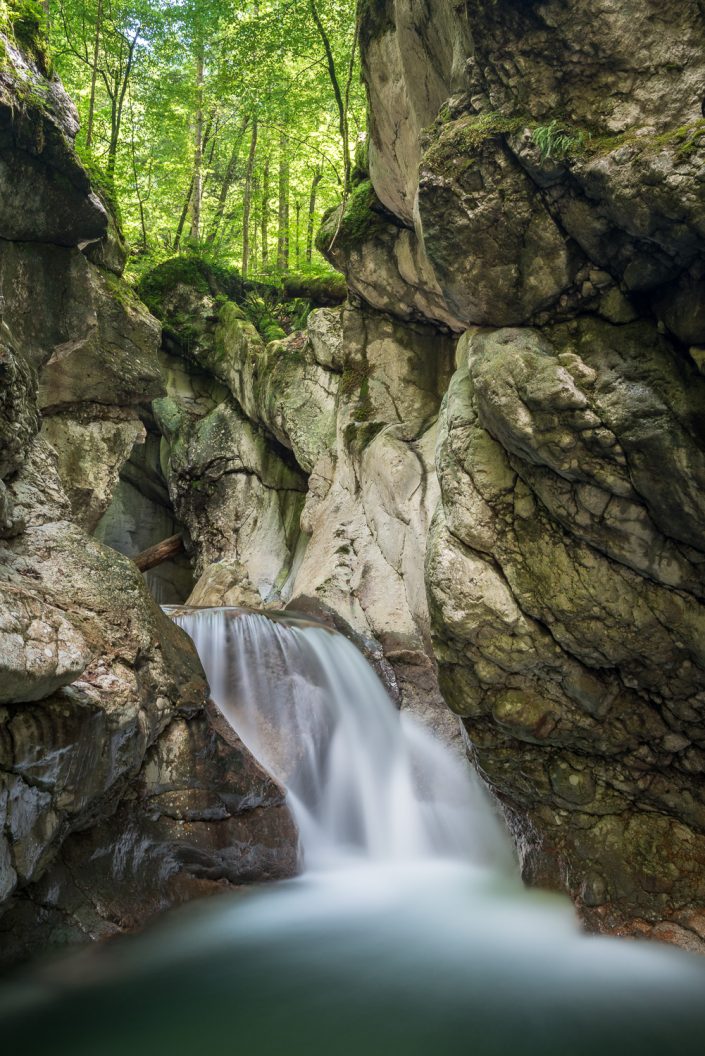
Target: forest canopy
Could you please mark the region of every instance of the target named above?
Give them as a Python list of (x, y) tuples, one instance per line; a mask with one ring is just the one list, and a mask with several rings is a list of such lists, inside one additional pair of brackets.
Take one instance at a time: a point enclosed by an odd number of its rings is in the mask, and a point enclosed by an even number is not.
[(364, 96), (358, 66), (356, 0), (43, 0), (14, 0), (26, 19), (35, 16), (48, 36), (50, 59), (78, 107), (81, 123), (77, 146), (82, 158), (109, 189), (120, 208), (124, 231), (136, 254), (151, 262), (189, 248), (209, 253), (250, 277), (325, 268), (314, 247), (314, 233), (322, 214), (348, 194), (355, 150), (364, 148)]

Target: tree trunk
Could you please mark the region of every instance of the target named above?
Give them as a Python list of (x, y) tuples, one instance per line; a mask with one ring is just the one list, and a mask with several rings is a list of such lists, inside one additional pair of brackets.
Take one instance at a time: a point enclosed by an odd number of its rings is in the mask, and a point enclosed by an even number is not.
[(210, 233), (207, 239), (208, 244), (212, 244), (216, 242), (225, 211), (228, 194), (237, 174), (237, 168), (244, 135), (250, 119), (248, 114), (241, 125), (233, 145), (226, 172), (224, 176), (214, 214)]
[(191, 238), (196, 242), (200, 239), (201, 229), (201, 214), (203, 187), (203, 127), (204, 123), (203, 108), (204, 64), (204, 47), (203, 38), (199, 37), (197, 42), (196, 69), (196, 76), (197, 96), (194, 135), (194, 155), (191, 206)]
[(262, 178), (261, 221), (261, 254), (262, 270), (266, 272), (269, 257), (268, 240), (269, 200), (269, 156), (267, 156), (264, 163)]
[(300, 267), (300, 227), (301, 203), (298, 197), (295, 204), (295, 267), (298, 273)]
[(278, 237), (278, 256), (277, 263), (280, 271), (285, 272), (289, 269), (289, 187), (290, 183), (289, 148), (289, 138), (286, 131), (282, 131), (280, 135), (279, 178), (279, 214)]
[[(130, 117), (131, 139), (131, 152), (133, 179), (135, 193), (138, 203), (141, 231), (141, 247), (144, 252), (147, 248), (148, 240), (144, 205), (145, 200), (141, 189), (137, 162), (134, 130), (135, 126), (134, 115), (131, 95), (130, 97)], [(150, 158), (148, 173), (148, 188), (151, 188), (152, 174), (152, 167), (153, 163)]]
[(315, 171), (312, 178), (310, 191), (307, 224), (306, 247), (306, 263), (312, 264), (312, 256), (315, 220), (315, 213), (318, 187), (323, 176), (323, 170), (321, 165)]
[[(102, 27), (103, 9), (103, 0), (98, 0), (96, 19), (93, 59), (91, 70), (91, 79), (89, 105), (86, 133), (86, 147), (90, 148), (92, 143), (98, 70), (98, 65)], [(46, 9), (48, 23), (49, 15), (48, 0), (47, 0)]]
[(180, 247), (181, 240), (193, 193), (194, 181), (192, 174), (189, 186), (175, 234), (174, 243), (173, 248), (178, 251)]
[(259, 230), (259, 198), (260, 192), (259, 179), (256, 170), (252, 180), (252, 193), (251, 198), (252, 204), (250, 230), (251, 232), (250, 239), (251, 247), (249, 267), (250, 274), (257, 273), (258, 268)]
[[(351, 169), (349, 141), (348, 110), (342, 94), (329, 38), (318, 11), (315, 0), (310, 0), (310, 6), (312, 15), (324, 47), (329, 75), (338, 111), (340, 131), (343, 149), (344, 195), (346, 196), (350, 189)], [(355, 45), (357, 40), (357, 30), (356, 28)]]
[(125, 98), (133, 66), (136, 46), (142, 27), (138, 25), (130, 42), (125, 38), (128, 49), (125, 65), (120, 72), (115, 74), (114, 90), (111, 100), (112, 104), (111, 121), (111, 135), (108, 152), (107, 167), (107, 173), (112, 178), (114, 174)]
[(177, 534), (151, 547), (132, 558), (132, 560), (140, 572), (144, 573), (177, 556), (185, 550), (182, 536)]
[(255, 114), (252, 124), (252, 132), (246, 172), (243, 203), (242, 265), (242, 279), (247, 279), (250, 261), (250, 219), (252, 203), (253, 177), (257, 145), (258, 129), (258, 120)]

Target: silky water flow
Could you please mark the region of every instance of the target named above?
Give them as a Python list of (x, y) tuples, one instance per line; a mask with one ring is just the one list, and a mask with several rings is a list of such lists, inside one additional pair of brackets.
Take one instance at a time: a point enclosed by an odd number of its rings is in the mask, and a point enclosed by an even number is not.
[(502, 825), (469, 767), (393, 705), (366, 659), (346, 638), (312, 622), (225, 609), (174, 610), (173, 616), (196, 642), (217, 705), (254, 755), (283, 786), (300, 834), (301, 876), (243, 896), (223, 896), (178, 912), (144, 934), (105, 953), (100, 980), (50, 991), (25, 988), (22, 1007), (0, 1017), (4, 1039), (29, 1051), (98, 1056), (156, 1054), (242, 1054), (246, 1056), (515, 1056), (582, 1056), (700, 1054), (705, 1050), (705, 963), (696, 956), (653, 944), (581, 935), (567, 899), (522, 888)]

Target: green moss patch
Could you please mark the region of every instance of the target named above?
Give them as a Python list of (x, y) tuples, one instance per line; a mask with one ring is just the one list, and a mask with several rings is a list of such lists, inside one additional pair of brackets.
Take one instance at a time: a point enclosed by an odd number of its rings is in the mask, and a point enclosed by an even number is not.
[(365, 180), (352, 190), (345, 206), (345, 211), (339, 225), (340, 210), (336, 210), (326, 217), (319, 230), (316, 241), (317, 247), (322, 254), (327, 255), (335, 238), (334, 247), (344, 251), (354, 249), (370, 240), (393, 220), (379, 200), (370, 181)]
[(606, 155), (624, 146), (634, 147), (640, 154), (655, 154), (668, 147), (673, 147), (676, 155), (681, 158), (686, 158), (703, 146), (703, 136), (705, 136), (705, 119), (699, 119), (691, 124), (677, 127), (658, 134), (644, 133), (642, 129), (631, 129), (619, 134), (608, 136), (590, 136), (584, 146), (583, 153), (588, 156)]
[(44, 35), (45, 13), (40, 0), (0, 0), (0, 30), (14, 39), (19, 48), (30, 58), (35, 61), (41, 72), (47, 76), (52, 75), (52, 64), (47, 48), (47, 43)]
[(442, 175), (455, 175), (473, 164), (473, 158), (485, 143), (500, 136), (505, 136), (518, 132), (528, 124), (524, 116), (508, 116), (493, 111), (479, 115), (469, 115), (449, 124), (442, 113), (432, 131), (438, 136), (425, 154), (424, 165)]
[(139, 295), (157, 317), (162, 318), (165, 297), (178, 285), (186, 285), (205, 295), (210, 295), (216, 298), (220, 295), (238, 302), (242, 300), (244, 293), (242, 280), (237, 272), (195, 253), (184, 253), (164, 261), (143, 275), (138, 284)]

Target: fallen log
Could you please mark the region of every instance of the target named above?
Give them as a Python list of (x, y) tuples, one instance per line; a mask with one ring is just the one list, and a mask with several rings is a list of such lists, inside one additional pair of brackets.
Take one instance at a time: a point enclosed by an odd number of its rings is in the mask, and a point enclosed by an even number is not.
[(181, 534), (176, 534), (149, 548), (132, 558), (140, 572), (146, 572), (184, 552), (184, 543)]

